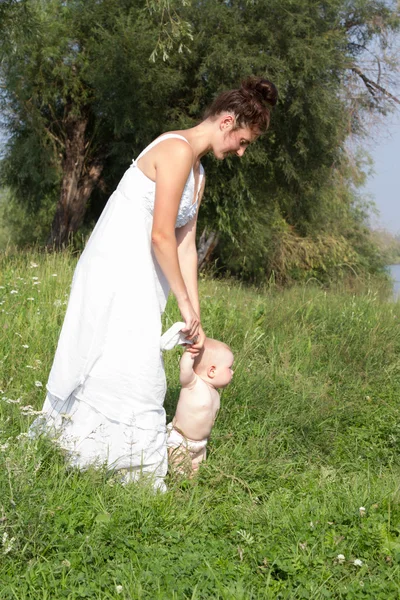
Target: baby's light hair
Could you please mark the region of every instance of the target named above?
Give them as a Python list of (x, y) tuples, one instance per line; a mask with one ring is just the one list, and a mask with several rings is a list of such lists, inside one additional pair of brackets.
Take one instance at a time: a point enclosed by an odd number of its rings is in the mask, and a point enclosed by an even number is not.
[(199, 355), (195, 358), (193, 366), (194, 371), (197, 373), (204, 371), (210, 366), (216, 363), (222, 354), (227, 351), (232, 352), (229, 346), (223, 342), (207, 337), (205, 340), (204, 345)]

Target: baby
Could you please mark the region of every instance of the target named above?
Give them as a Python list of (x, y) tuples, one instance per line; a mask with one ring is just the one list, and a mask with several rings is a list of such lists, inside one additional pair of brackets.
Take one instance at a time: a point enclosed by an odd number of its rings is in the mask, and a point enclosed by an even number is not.
[(220, 399), (217, 389), (226, 387), (230, 382), (233, 375), (232, 366), (234, 358), (230, 349), (226, 344), (210, 338), (206, 338), (203, 348), (199, 356), (195, 357), (188, 351), (184, 352), (180, 361), (180, 379), (181, 389), (175, 415), (171, 423), (167, 425), (167, 444), (170, 464), (174, 467), (177, 472), (191, 476), (198, 470), (200, 464), (206, 457), (206, 450), (207, 442), (220, 406)]

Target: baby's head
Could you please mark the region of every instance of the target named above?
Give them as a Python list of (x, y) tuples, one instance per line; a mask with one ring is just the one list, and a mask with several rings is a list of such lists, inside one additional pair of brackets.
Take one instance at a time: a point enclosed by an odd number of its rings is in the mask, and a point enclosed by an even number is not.
[(193, 367), (196, 374), (201, 378), (216, 388), (225, 388), (230, 382), (233, 375), (232, 367), (234, 358), (231, 350), (225, 343), (211, 338), (206, 338), (202, 349), (199, 355), (195, 358)]

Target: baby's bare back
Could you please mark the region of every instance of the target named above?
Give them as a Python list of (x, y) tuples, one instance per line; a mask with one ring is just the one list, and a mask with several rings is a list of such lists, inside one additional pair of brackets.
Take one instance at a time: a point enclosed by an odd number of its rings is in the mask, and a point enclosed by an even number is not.
[(179, 398), (173, 424), (188, 438), (194, 440), (202, 440), (209, 437), (220, 405), (219, 393), (196, 375), (193, 383), (188, 387), (182, 387)]

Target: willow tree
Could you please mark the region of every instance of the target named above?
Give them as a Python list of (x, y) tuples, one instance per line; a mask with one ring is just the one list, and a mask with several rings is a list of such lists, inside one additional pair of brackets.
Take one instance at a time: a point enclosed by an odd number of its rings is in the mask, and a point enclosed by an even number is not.
[(192, 66), (186, 69), (185, 104), (194, 115), (207, 105), (217, 90), (233, 86), (249, 72), (265, 75), (274, 81), (279, 89), (280, 99), (274, 112), (270, 131), (253, 146), (237, 164), (222, 165), (206, 157), (208, 178), (207, 202), (201, 214), (202, 223), (211, 232), (218, 231), (222, 242), (217, 249), (221, 264), (240, 274), (255, 275), (258, 270), (265, 276), (273, 267), (270, 260), (283, 233), (299, 237), (336, 234), (339, 242), (345, 234), (342, 257), (346, 257), (349, 246), (354, 249), (358, 235), (366, 242), (364, 214), (355, 206), (354, 185), (363, 180), (360, 170), (350, 168), (346, 147), (348, 134), (362, 135), (368, 127), (370, 114), (387, 113), (398, 104), (392, 90), (391, 80), (400, 66), (394, 51), (392, 36), (399, 28), (399, 13), (395, 4), (383, 1), (347, 0), (266, 0), (219, 2), (205, 0), (188, 10), (195, 34), (191, 55), (184, 60)]
[[(158, 50), (165, 54), (171, 46), (170, 36), (181, 39), (171, 27), (172, 14), (165, 20), (163, 2), (148, 4), (140, 0), (46, 0), (39, 2), (32, 0), (7, 1), (0, 5), (0, 76), (2, 83), (0, 101), (9, 137), (2, 169), (3, 182), (12, 188), (18, 199), (30, 208), (33, 215), (45, 198), (58, 198), (48, 243), (58, 247), (67, 242), (70, 235), (77, 231), (83, 220), (92, 191), (102, 183), (102, 174), (107, 157), (114, 153), (125, 132), (129, 128), (129, 143), (139, 138), (145, 121), (150, 132), (155, 118), (148, 111), (149, 88), (146, 84), (146, 67), (152, 54), (155, 59)], [(125, 42), (134, 50), (134, 55), (124, 56)], [(157, 102), (155, 98), (153, 104), (157, 112)]]

